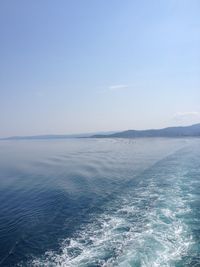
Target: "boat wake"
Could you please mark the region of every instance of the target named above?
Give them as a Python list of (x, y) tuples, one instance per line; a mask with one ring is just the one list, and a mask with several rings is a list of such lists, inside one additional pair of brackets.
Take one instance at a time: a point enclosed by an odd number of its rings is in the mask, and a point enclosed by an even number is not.
[[(107, 203), (104, 212), (101, 214), (91, 215), (90, 222), (79, 229), (73, 236), (62, 241), (61, 246), (61, 252), (47, 251), (44, 256), (33, 260), (31, 264), (36, 267), (45, 266), (64, 266), (68, 267), (79, 266), (83, 267), (112, 266), (119, 266), (124, 267), (133, 266), (154, 267), (185, 266), (191, 266), (191, 258), (187, 256), (195, 242), (188, 220), (193, 216), (190, 204), (193, 200), (194, 195), (191, 192), (192, 181), (188, 179), (187, 165), (183, 159), (174, 155), (158, 163), (138, 177), (138, 181), (137, 185), (130, 185), (124, 190), (111, 202)], [(185, 265), (180, 265), (183, 260)]]

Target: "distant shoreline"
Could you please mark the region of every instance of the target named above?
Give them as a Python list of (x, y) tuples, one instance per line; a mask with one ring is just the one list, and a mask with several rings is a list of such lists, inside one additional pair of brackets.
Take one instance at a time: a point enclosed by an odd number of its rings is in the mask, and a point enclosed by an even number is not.
[(116, 133), (108, 135), (93, 135), (92, 138), (148, 138), (153, 137), (151, 138), (160, 137), (177, 137), (175, 138), (182, 137), (200, 137), (200, 123), (195, 125), (187, 126), (169, 127), (161, 129), (138, 130), (129, 130)]
[(200, 122), (199, 124), (195, 124), (190, 126), (169, 127), (161, 129), (137, 130), (130, 130), (118, 132), (109, 132), (95, 133), (97, 134), (91, 133), (78, 134), (64, 135), (46, 135), (24, 136), (13, 136), (4, 138), (0, 138), (0, 141), (17, 140), (52, 140), (78, 138), (99, 138), (97, 139), (104, 138), (157, 138), (162, 138), (160, 137), (167, 138), (174, 138), (195, 137), (200, 137)]

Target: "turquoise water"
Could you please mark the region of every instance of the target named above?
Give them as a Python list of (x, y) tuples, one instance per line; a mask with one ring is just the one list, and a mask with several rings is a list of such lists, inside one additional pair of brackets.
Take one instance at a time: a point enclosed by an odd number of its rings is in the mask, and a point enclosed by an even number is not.
[(112, 266), (145, 266), (149, 267), (186, 266), (200, 266), (200, 139), (191, 139), (139, 139), (135, 140), (111, 139), (106, 140), (74, 139), (54, 141), (12, 141), (0, 143), (0, 266), (79, 266), (83, 267)]

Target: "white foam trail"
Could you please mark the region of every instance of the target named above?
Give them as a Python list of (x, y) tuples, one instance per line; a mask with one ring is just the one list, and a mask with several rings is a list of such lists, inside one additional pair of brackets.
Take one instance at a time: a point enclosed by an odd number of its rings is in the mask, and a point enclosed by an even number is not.
[[(163, 173), (159, 174), (159, 178), (154, 176), (145, 181), (145, 183), (141, 182), (137, 189), (131, 189), (124, 195), (116, 199), (107, 209), (104, 214), (91, 219), (91, 223), (81, 229), (73, 238), (64, 240), (61, 246), (63, 252), (59, 254), (52, 251), (47, 252), (43, 259), (35, 259), (31, 264), (38, 267), (45, 266), (79, 267), (99, 266), (110, 267), (114, 266), (127, 267), (131, 266), (152, 267), (170, 267), (175, 266), (175, 262), (181, 260), (182, 257), (187, 254), (193, 242), (192, 236), (189, 227), (184, 221), (184, 216), (191, 212), (186, 197), (181, 188), (182, 179), (181, 170), (179, 174), (176, 169), (176, 176), (171, 174), (166, 177), (162, 177)], [(159, 185), (161, 178), (167, 185)]]

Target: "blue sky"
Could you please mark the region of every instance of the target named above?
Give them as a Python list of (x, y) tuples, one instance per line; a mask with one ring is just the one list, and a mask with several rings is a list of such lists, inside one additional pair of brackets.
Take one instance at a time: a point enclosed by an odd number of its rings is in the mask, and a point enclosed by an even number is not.
[(200, 1), (196, 0), (155, 0), (83, 0), (29, 0), (0, 0), (0, 132), (0, 136), (56, 133), (58, 134), (133, 129), (156, 128), (172, 125), (182, 125), (200, 122)]

